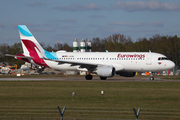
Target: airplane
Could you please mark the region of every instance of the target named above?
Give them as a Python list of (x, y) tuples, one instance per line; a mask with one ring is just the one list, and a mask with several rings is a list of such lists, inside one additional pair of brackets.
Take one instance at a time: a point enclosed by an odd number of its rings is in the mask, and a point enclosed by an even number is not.
[[(85, 77), (86, 80), (92, 80), (93, 76), (92, 77), (91, 73), (99, 75), (101, 80), (105, 80), (109, 77), (113, 77), (115, 74), (118, 75), (126, 77), (134, 77), (137, 71), (138, 72), (148, 72), (146, 71), (152, 72), (169, 70), (174, 68), (175, 64), (164, 55), (163, 55), (159, 53), (155, 53), (150, 51), (148, 52), (67, 52), (61, 51), (53, 52), (49, 52), (43, 49), (42, 47), (35, 38), (26, 26), (27, 25), (18, 25), (19, 32), (23, 50), (22, 54), (13, 55), (7, 54), (5, 55), (8, 56), (14, 57), (17, 59), (37, 65), (50, 68), (57, 70), (83, 71), (88, 72), (88, 73)], [(150, 80), (154, 80), (154, 78), (152, 74), (151, 73)]]

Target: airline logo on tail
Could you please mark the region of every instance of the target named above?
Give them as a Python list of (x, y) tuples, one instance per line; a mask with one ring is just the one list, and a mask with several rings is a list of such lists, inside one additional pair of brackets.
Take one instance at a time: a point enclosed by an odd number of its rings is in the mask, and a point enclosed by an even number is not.
[(42, 58), (46, 56), (44, 55), (45, 51), (38, 42), (29, 30), (25, 25), (18, 25), (18, 27), (19, 31), (22, 44), (25, 57), (26, 56), (28, 56), (34, 58), (32, 59), (35, 64), (36, 62), (36, 64), (44, 66), (49, 67)]

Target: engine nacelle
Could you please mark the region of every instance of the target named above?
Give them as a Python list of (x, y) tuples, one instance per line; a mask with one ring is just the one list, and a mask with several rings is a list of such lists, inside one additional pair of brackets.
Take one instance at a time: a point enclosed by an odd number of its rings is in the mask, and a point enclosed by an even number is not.
[(116, 73), (120, 75), (120, 76), (129, 77), (134, 77), (136, 73), (137, 72), (129, 72), (121, 71)]
[(115, 68), (113, 67), (107, 66), (103, 66), (101, 67), (97, 67), (97, 72), (96, 70), (97, 74), (98, 75), (102, 77), (113, 77), (115, 74)]

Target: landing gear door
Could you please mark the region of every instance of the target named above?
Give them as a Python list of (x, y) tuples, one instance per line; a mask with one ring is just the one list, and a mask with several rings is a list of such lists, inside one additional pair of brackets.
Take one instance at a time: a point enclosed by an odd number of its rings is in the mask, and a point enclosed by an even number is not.
[(146, 65), (151, 65), (152, 63), (152, 55), (150, 54), (148, 54), (146, 60)]

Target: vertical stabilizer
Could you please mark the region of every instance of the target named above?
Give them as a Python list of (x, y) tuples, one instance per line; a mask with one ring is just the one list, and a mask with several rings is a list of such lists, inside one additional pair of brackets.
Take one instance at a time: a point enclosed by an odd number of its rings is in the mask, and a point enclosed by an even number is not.
[[(29, 30), (25, 25), (18, 25), (19, 32), (20, 36), (23, 49), (23, 51), (25, 55), (29, 55), (31, 57), (41, 57), (43, 56), (45, 52), (44, 50), (32, 34)], [(41, 56), (38, 55), (41, 54)]]

